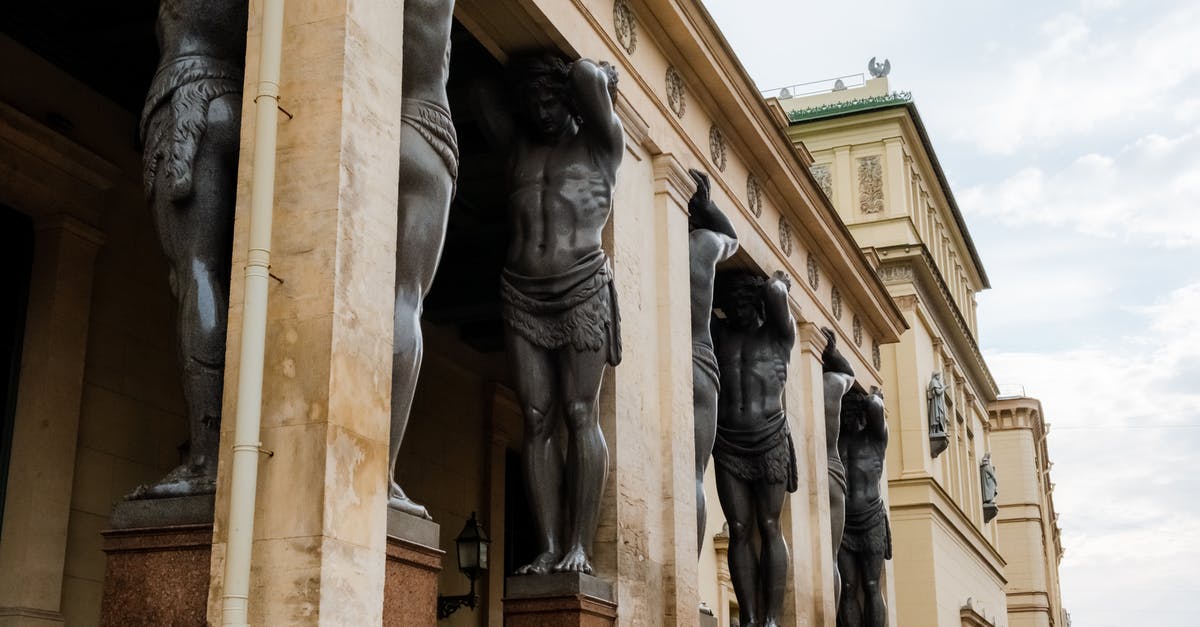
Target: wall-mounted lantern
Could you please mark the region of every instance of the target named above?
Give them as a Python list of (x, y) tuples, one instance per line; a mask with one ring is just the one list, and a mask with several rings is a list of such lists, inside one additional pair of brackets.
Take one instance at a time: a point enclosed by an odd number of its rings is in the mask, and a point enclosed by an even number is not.
[(486, 533), (477, 520), (476, 513), (472, 512), (463, 529), (455, 540), (459, 570), (469, 578), (470, 590), (466, 595), (438, 596), (438, 619), (445, 619), (464, 606), (475, 609), (478, 599), (475, 590), (475, 581), (480, 575), (488, 570), (488, 550), (490, 541)]

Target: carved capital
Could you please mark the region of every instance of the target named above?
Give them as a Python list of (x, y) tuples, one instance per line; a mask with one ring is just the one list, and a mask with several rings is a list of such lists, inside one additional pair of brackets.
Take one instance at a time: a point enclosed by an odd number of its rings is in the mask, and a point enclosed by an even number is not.
[(681, 209), (686, 210), (687, 204), (695, 189), (695, 184), (685, 168), (672, 153), (663, 153), (652, 158), (655, 194), (665, 193), (670, 194), (673, 200), (677, 202)]

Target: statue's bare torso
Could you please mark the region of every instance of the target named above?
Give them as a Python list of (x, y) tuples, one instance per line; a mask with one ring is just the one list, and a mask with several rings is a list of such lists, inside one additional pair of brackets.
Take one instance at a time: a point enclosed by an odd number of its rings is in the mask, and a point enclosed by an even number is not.
[(713, 324), (716, 350), (721, 376), (721, 390), (718, 407), (718, 423), (724, 427), (734, 429), (755, 429), (763, 420), (782, 412), (782, 394), (786, 381), (790, 342), (765, 325), (750, 333), (731, 331), (723, 321)]

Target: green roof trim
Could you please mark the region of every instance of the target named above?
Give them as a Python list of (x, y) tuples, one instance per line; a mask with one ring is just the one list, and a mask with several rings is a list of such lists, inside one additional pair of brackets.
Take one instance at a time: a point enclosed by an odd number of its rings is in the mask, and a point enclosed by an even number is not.
[(827, 104), (803, 109), (793, 110), (788, 115), (790, 122), (794, 123), (808, 121), (855, 112), (870, 110), (890, 106), (908, 104), (912, 102), (911, 92), (903, 91), (877, 96)]

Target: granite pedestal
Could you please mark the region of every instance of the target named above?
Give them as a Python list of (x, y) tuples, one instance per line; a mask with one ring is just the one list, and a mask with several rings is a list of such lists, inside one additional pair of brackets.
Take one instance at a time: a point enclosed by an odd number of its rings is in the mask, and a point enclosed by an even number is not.
[(617, 609), (612, 584), (593, 576), (576, 573), (556, 573), (548, 575), (513, 576), (506, 579), (506, 597), (504, 601), (504, 627), (610, 627), (615, 624)]
[(112, 528), (102, 533), (107, 562), (102, 595), (100, 624), (104, 627), (123, 627), (160, 625), (205, 626), (212, 540), (213, 495), (193, 497), (124, 501), (115, 505), (110, 521)]
[(438, 577), (442, 567), (443, 551), (438, 548), (440, 527), (437, 523), (389, 509), (388, 518), (387, 557), (384, 596), (383, 623), (384, 627), (435, 627), (437, 620)]

